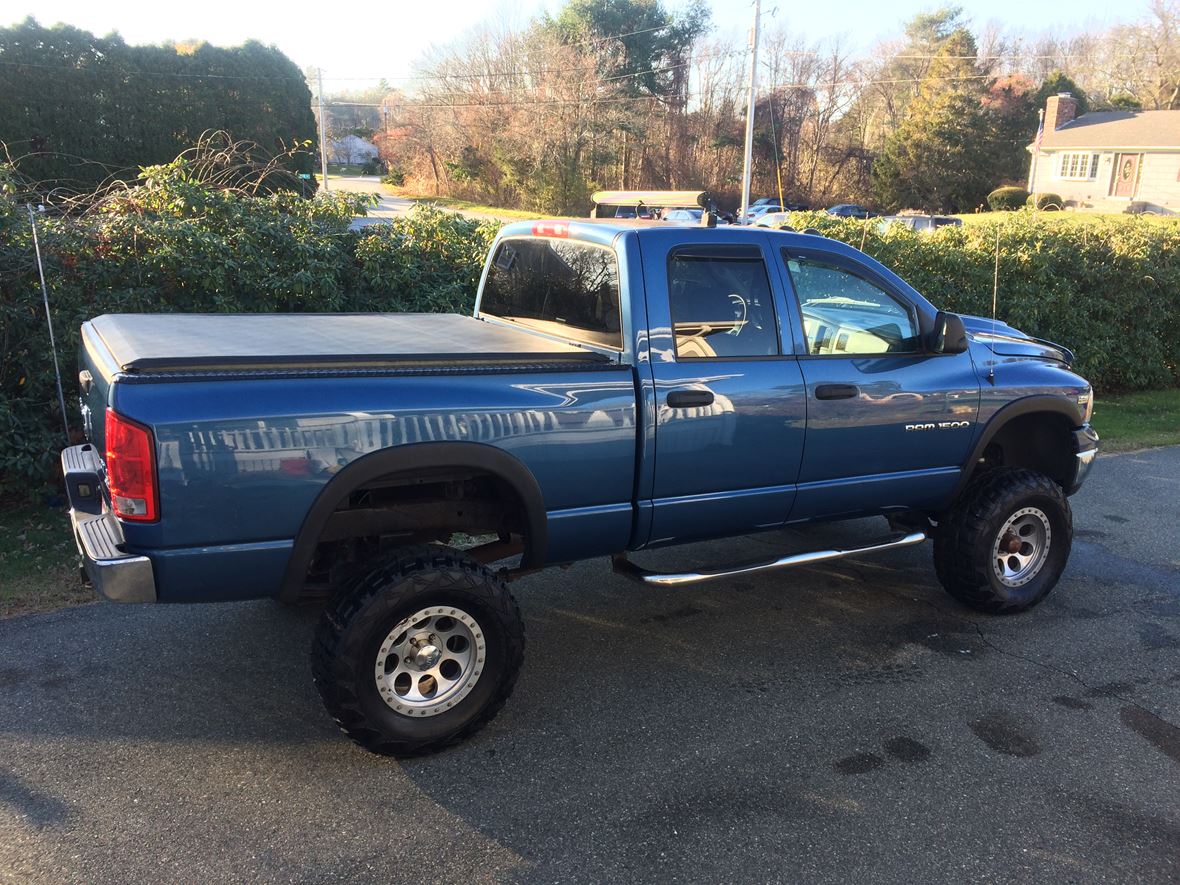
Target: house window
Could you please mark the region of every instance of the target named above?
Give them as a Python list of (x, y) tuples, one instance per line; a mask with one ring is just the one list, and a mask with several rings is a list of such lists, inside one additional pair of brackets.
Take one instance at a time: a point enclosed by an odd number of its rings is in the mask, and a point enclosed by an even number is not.
[(1058, 178), (1066, 180), (1094, 180), (1097, 176), (1099, 154), (1086, 152), (1064, 152), (1059, 155)]

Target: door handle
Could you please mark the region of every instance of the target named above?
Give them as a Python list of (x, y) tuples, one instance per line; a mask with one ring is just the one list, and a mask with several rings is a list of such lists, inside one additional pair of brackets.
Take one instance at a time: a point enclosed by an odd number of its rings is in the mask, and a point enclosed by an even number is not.
[(707, 406), (714, 403), (714, 393), (707, 390), (681, 390), (670, 392), (667, 397), (667, 405), (674, 408), (683, 408)]
[(815, 397), (819, 400), (830, 400), (854, 398), (858, 396), (859, 392), (857, 385), (845, 384), (822, 384), (815, 387)]

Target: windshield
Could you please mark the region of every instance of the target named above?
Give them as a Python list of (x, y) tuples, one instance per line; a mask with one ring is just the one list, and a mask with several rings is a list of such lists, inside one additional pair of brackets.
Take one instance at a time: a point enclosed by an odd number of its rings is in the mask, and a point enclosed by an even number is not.
[(607, 248), (580, 242), (547, 238), (515, 238), (502, 241), (494, 254), (480, 302), (479, 313), (517, 323), (569, 340), (617, 349), (622, 347), (617, 263), (613, 252)]

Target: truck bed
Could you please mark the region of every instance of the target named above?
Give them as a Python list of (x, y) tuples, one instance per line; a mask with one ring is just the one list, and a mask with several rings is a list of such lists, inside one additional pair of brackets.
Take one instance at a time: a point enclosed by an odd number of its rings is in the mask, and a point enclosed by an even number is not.
[(122, 371), (134, 374), (160, 372), (342, 368), (377, 368), (405, 366), (511, 364), (589, 364), (610, 362), (605, 355), (524, 331), (454, 314), (107, 314), (90, 321), (83, 331), (99, 340)]

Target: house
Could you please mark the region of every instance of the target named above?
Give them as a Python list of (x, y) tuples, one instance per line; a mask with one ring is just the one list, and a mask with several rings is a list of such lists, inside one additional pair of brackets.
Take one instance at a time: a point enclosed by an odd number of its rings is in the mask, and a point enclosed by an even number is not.
[(1031, 192), (1060, 194), (1068, 208), (1108, 212), (1152, 212), (1166, 214), (1180, 213), (1180, 111), (1098, 111), (1075, 117), (1077, 103), (1069, 93), (1048, 97), (1044, 115), (1044, 128), (1039, 148), (1035, 143), (1029, 146), (1032, 157), (1028, 188)]
[(371, 159), (376, 159), (379, 153), (377, 147), (370, 142), (354, 134), (350, 134), (339, 139), (334, 139), (329, 142), (329, 156), (331, 162), (343, 165), (360, 165)]

